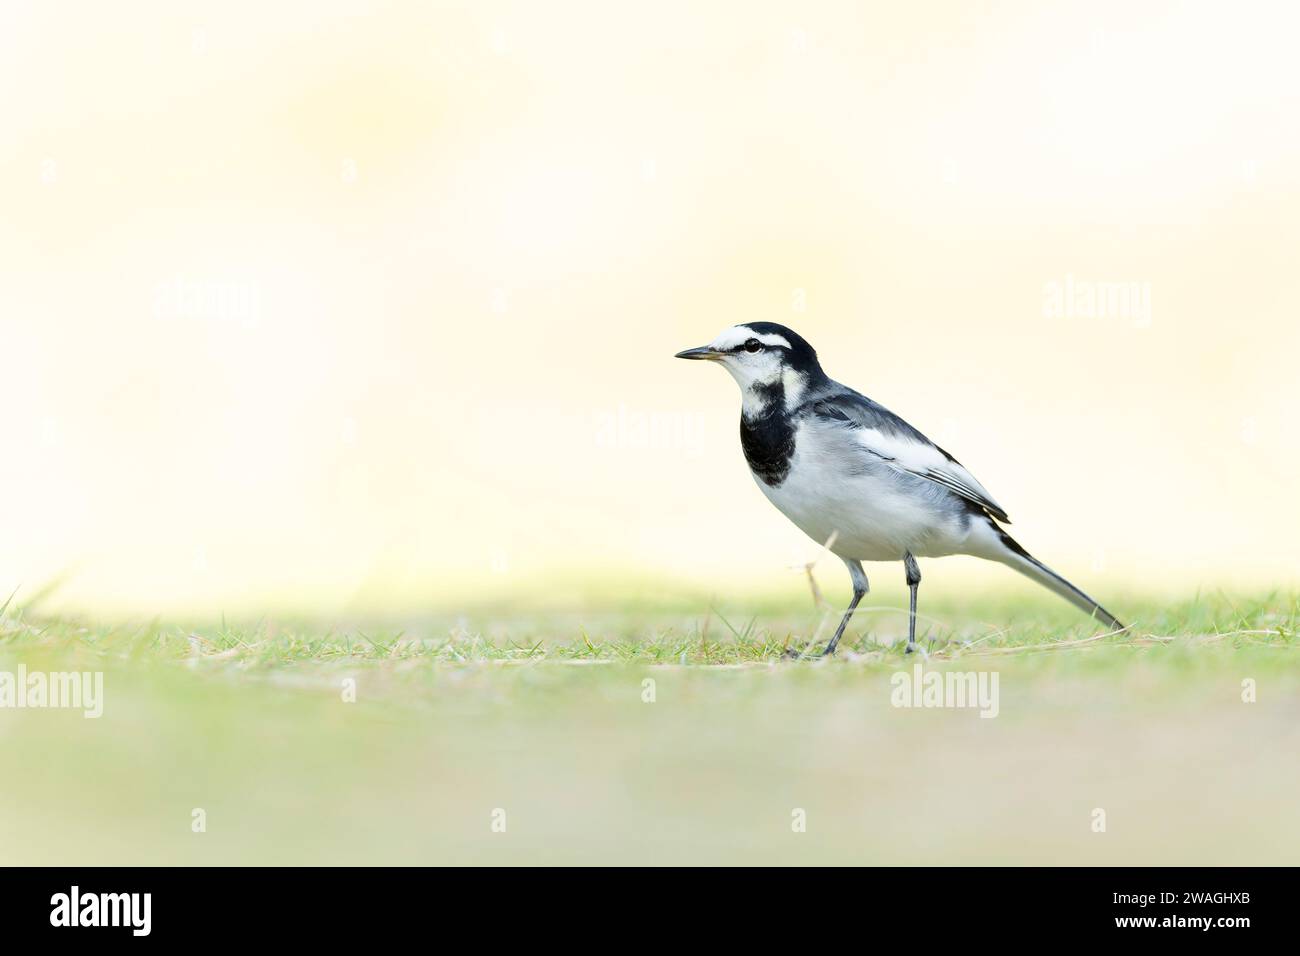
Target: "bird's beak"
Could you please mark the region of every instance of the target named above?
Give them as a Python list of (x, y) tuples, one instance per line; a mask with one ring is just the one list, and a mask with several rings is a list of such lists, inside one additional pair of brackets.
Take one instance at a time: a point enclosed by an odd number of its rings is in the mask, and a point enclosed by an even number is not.
[(718, 360), (724, 353), (715, 350), (708, 346), (703, 346), (686, 350), (676, 353), (675, 357), (680, 359), (699, 360)]

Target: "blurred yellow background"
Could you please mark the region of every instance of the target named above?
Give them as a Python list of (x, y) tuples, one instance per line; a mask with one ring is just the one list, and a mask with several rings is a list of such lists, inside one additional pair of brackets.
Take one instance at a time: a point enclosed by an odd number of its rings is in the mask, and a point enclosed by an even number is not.
[[(782, 321), (814, 342), (829, 373), (899, 412), (962, 460), (1010, 511), (1020, 541), (1089, 590), (1291, 585), (1300, 571), (1296, 359), (1300, 349), (1300, 71), (1293, 49), (1300, 18), (1291, 4), (1037, 4), (162, 3), (6, 5), (0, 12), (0, 306), (4, 440), (0, 594), (61, 579), (61, 602), (108, 610), (454, 605), (583, 580), (676, 581), (734, 590), (784, 586), (815, 547), (762, 500), (739, 454), (736, 387), (721, 371), (671, 360), (739, 320)], [(942, 566), (945, 580), (1030, 588), (1007, 572), (956, 559)]]

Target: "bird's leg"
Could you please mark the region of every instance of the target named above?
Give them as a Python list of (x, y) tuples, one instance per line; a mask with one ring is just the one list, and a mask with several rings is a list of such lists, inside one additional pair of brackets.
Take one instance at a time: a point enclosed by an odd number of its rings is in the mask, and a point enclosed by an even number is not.
[(858, 604), (868, 591), (869, 587), (868, 580), (860, 562), (852, 559), (842, 558), (850, 573), (853, 585), (853, 596), (843, 617), (834, 635), (823, 652), (823, 656), (833, 654)]
[(906, 579), (910, 592), (909, 628), (908, 644), (905, 653), (911, 654), (915, 649), (915, 636), (918, 587), (921, 579), (920, 569), (911, 553), (905, 553), (904, 560)]

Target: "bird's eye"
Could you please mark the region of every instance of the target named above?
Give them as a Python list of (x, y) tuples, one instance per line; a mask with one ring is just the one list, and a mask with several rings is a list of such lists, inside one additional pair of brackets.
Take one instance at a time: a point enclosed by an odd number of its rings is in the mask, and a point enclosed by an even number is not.
[(762, 345), (756, 338), (750, 338), (745, 342), (743, 347), (747, 352), (754, 353), (759, 351), (762, 349)]

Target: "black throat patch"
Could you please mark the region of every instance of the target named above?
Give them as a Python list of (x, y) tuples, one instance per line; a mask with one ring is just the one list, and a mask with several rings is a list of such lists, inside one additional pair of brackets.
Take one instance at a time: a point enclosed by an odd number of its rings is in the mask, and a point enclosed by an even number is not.
[(795, 447), (795, 431), (792, 418), (784, 409), (784, 386), (779, 382), (772, 385), (758, 385), (755, 389), (763, 401), (762, 411), (752, 416), (741, 415), (740, 434), (744, 455), (752, 471), (769, 487), (778, 487), (787, 477)]

